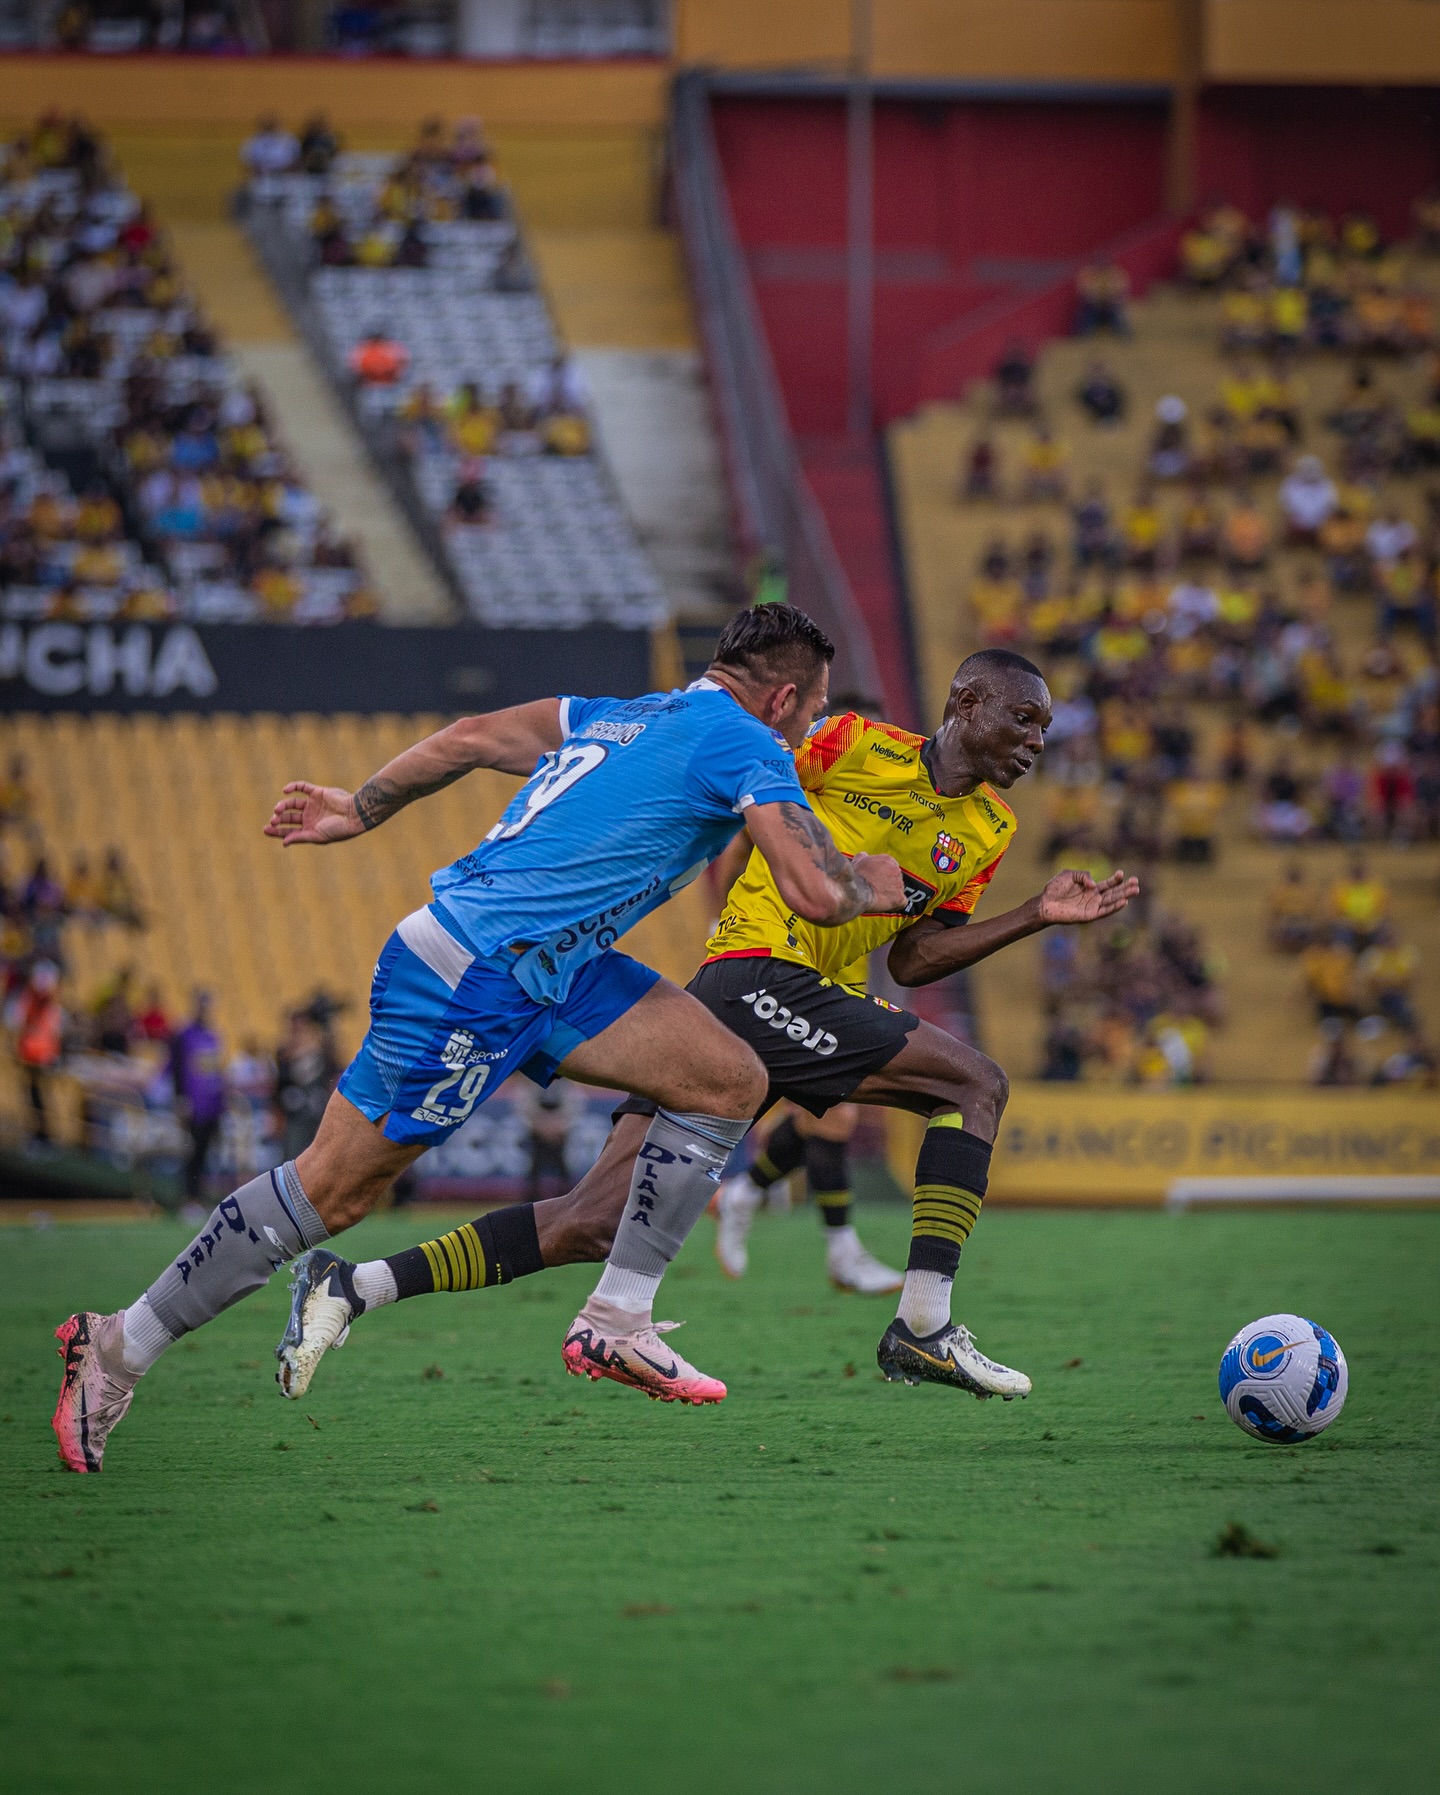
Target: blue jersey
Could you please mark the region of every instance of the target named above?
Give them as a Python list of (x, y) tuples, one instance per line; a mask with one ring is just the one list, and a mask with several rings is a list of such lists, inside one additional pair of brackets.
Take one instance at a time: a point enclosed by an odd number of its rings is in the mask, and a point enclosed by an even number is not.
[(561, 698), (562, 747), (546, 755), (479, 847), (432, 877), (435, 905), (449, 929), (480, 957), (512, 951), (514, 975), (530, 997), (547, 1004), (563, 1001), (578, 970), (699, 874), (737, 834), (749, 806), (787, 800), (806, 805), (789, 746), (722, 688), (703, 679), (685, 690), (628, 700)]

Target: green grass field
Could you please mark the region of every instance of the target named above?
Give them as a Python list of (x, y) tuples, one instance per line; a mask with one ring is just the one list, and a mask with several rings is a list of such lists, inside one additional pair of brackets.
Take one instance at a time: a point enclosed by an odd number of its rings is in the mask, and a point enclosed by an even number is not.
[[(1440, 1550), (1433, 1315), (1440, 1282), (1440, 1213), (1141, 1215), (991, 1212), (966, 1252), (960, 1308), (987, 1349), (1032, 1372), (1035, 1396), (1010, 1406), (881, 1382), (872, 1355), (889, 1306), (829, 1291), (813, 1214), (761, 1220), (746, 1283), (721, 1280), (704, 1223), (666, 1288), (688, 1355), (731, 1382), (721, 1409), (682, 1411), (564, 1375), (558, 1341), (592, 1275), (579, 1267), (496, 1292), (412, 1302), (363, 1321), (299, 1406), (278, 1398), (269, 1359), (285, 1304), (278, 1284), (172, 1352), (147, 1379), (97, 1479), (61, 1473), (47, 1424), (59, 1370), (48, 1331), (74, 1306), (117, 1307), (183, 1238), (172, 1223), (0, 1233), (0, 1462), (3, 1466), (0, 1779), (9, 1790), (273, 1795), (465, 1789), (603, 1795), (876, 1791), (1338, 1792), (1434, 1789)], [(1299, 1450), (1254, 1444), (1226, 1420), (1214, 1384), (1219, 1354), (1236, 1326), (1278, 1308), (1323, 1319), (1349, 1356), (1350, 1403), (1329, 1435)], [(349, 1238), (374, 1253), (412, 1241), (423, 1223), (382, 1217)], [(1213, 1542), (1231, 1520), (1278, 1548), (1275, 1558), (1216, 1557)], [(876, 1249), (901, 1257), (907, 1217), (896, 1207), (861, 1217)]]

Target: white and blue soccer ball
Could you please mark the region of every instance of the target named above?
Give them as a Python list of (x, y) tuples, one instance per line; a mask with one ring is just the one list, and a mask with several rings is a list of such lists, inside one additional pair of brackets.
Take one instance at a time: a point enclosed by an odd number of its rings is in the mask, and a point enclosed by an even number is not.
[(1283, 1444), (1300, 1444), (1326, 1429), (1342, 1411), (1348, 1390), (1348, 1370), (1344, 1355), (1333, 1337), (1316, 1323), (1297, 1315), (1282, 1313), (1263, 1317), (1239, 1331), (1226, 1349), (1219, 1368), (1219, 1391), (1230, 1418), (1242, 1429), (1261, 1441)]

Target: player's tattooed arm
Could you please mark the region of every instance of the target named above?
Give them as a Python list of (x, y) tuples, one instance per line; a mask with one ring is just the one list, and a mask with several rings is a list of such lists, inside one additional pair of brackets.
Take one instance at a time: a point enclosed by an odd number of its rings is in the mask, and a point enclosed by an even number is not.
[(1100, 920), (1123, 909), (1139, 891), (1138, 880), (1119, 871), (1099, 883), (1088, 872), (1067, 869), (1055, 874), (1042, 890), (1024, 904), (995, 917), (959, 928), (934, 915), (921, 918), (897, 935), (887, 958), (888, 970), (899, 986), (910, 987), (926, 984), (978, 963), (1003, 947), (1055, 924), (1077, 924)]
[(838, 926), (866, 913), (892, 913), (905, 907), (904, 882), (896, 862), (889, 856), (858, 855), (852, 859), (842, 855), (822, 823), (807, 806), (790, 801), (751, 807), (745, 814), (750, 835), (768, 862), (783, 901), (802, 918), (822, 926)]
[(558, 748), (563, 741), (559, 700), (551, 699), (462, 719), (405, 750), (368, 779), (355, 793), (296, 780), (286, 785), (263, 832), (289, 846), (305, 843), (320, 845), (352, 838), (373, 829), (413, 801), (438, 791), (480, 767), (516, 774), (530, 774), (543, 755)]

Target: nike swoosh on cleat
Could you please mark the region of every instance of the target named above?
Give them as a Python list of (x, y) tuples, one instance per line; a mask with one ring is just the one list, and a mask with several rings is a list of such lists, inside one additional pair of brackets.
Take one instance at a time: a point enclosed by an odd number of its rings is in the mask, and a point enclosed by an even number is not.
[(635, 1356), (662, 1376), (673, 1379), (678, 1376), (678, 1363), (674, 1360), (668, 1368), (661, 1365), (636, 1349)]

